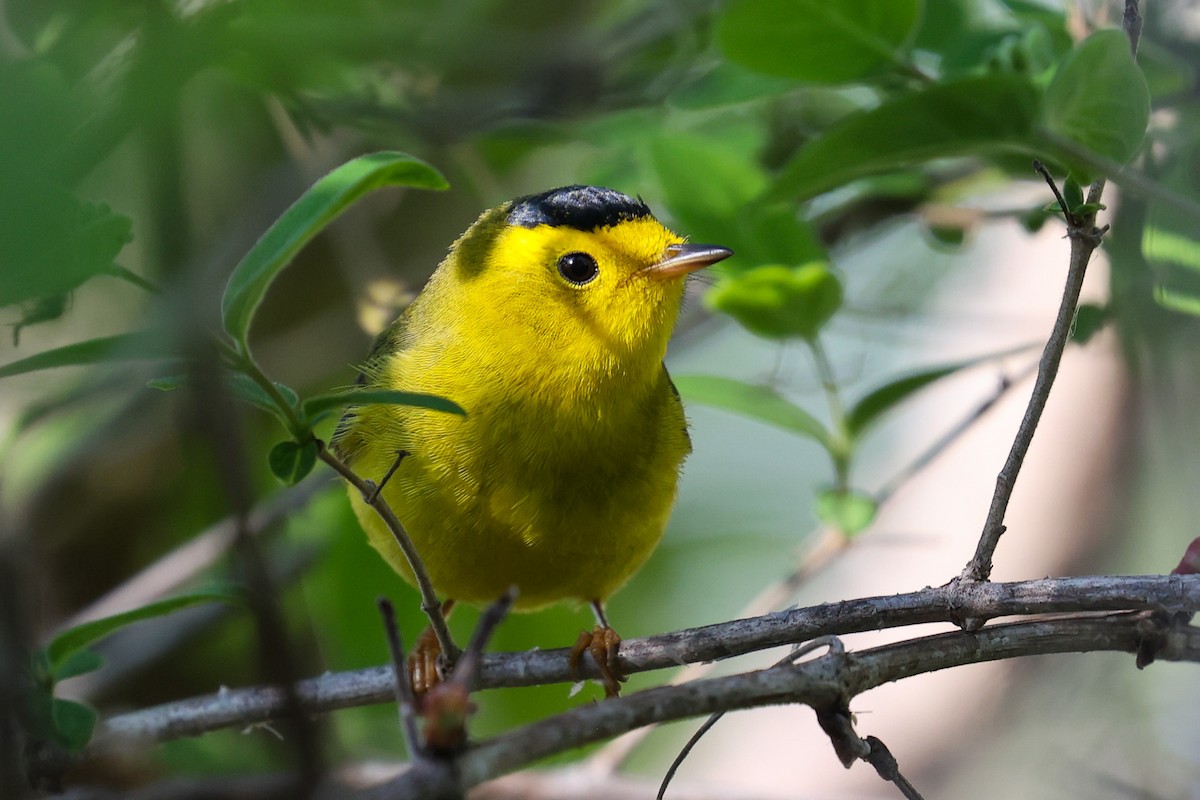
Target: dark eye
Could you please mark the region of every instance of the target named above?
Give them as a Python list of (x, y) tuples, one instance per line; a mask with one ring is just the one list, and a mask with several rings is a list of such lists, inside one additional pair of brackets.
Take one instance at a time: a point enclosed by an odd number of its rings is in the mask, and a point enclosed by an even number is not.
[(564, 255), (558, 259), (558, 269), (561, 275), (570, 283), (581, 286), (590, 282), (598, 275), (599, 268), (594, 258), (585, 252), (573, 252)]

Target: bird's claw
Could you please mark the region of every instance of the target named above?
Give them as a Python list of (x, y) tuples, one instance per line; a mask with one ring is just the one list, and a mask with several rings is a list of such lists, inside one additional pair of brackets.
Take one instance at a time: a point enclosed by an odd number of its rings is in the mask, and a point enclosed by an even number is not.
[(618, 661), (621, 638), (612, 627), (598, 625), (591, 631), (582, 630), (569, 655), (569, 667), (572, 678), (576, 681), (581, 680), (580, 668), (583, 652), (589, 652), (600, 674), (606, 697), (618, 697), (620, 692), (620, 683), (626, 681), (627, 677), (621, 671)]

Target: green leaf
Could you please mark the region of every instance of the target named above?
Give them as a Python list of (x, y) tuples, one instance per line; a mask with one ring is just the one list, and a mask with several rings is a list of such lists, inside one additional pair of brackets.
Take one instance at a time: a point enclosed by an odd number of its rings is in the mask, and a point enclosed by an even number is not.
[(315, 465), (318, 454), (318, 447), (316, 441), (311, 439), (303, 444), (292, 441), (281, 442), (274, 446), (268, 456), (269, 467), (274, 475), (286, 485), (295, 485), (310, 473)]
[(920, 19), (923, 3), (919, 0), (838, 0), (739, 0), (730, 5), (719, 22), (718, 39), (722, 50), (729, 60), (763, 73), (816, 83), (835, 83), (853, 81), (879, 73), (904, 62), (899, 54), (912, 35)]
[(56, 635), (45, 649), (52, 674), (57, 674), (71, 656), (93, 642), (135, 622), (165, 615), (184, 608), (207, 602), (223, 602), (241, 605), (243, 601), (240, 596), (230, 589), (218, 587), (194, 591), (152, 603), (126, 612), (80, 624)]
[(98, 718), (97, 712), (88, 706), (74, 701), (54, 698), (52, 702), (52, 717), (55, 737), (59, 744), (69, 751), (80, 752), (90, 740)]
[(1084, 304), (1078, 307), (1071, 331), (1071, 340), (1078, 344), (1085, 344), (1110, 321), (1112, 314), (1112, 307), (1093, 304)]
[(160, 332), (143, 331), (93, 339), (53, 349), (7, 364), (0, 368), (0, 378), (63, 366), (82, 365), (116, 361), (164, 359), (177, 355), (170, 337)]
[(806, 411), (783, 397), (770, 387), (748, 384), (724, 377), (703, 375), (687, 375), (673, 378), (675, 386), (685, 400), (733, 412), (809, 438), (819, 443), (832, 454), (837, 449), (829, 432), (818, 420)]
[(61, 681), (97, 670), (104, 664), (104, 660), (100, 655), (89, 649), (80, 649), (69, 655), (54, 669), (52, 677), (55, 682)]
[[(1149, 121), (1150, 97), (1146, 82), (1132, 56), (1127, 36), (1117, 28), (1096, 31), (1077, 46), (1063, 59), (1048, 87), (1043, 102), (1043, 121), (1049, 131), (1077, 142), (1090, 150), (1122, 164), (1130, 159), (1141, 143)], [(1072, 163), (1072, 169), (1084, 183), (1089, 181), (1087, 173)]]
[[(225, 378), (225, 385), (230, 394), (237, 399), (274, 414), (283, 419), (283, 413), (272, 396), (249, 376), (243, 373), (226, 373)], [(193, 385), (193, 376), (186, 374), (151, 379), (146, 386), (163, 391), (170, 391)], [(282, 383), (271, 382), (289, 404), (295, 409), (299, 403), (299, 398), (295, 391)]]
[(277, 220), (240, 262), (229, 279), (222, 302), (222, 318), (225, 329), (244, 349), (253, 315), (271, 283), (302, 247), (352, 204), (367, 193), (385, 186), (406, 186), (429, 189), (445, 189), (448, 184), (437, 170), (412, 156), (397, 152), (381, 152), (359, 157), (337, 168), (318, 181)]
[(1033, 153), (1030, 142), (1039, 106), (1039, 91), (1029, 79), (1011, 73), (961, 79), (895, 97), (872, 109), (854, 113), (802, 147), (782, 171), (769, 196), (776, 199), (792, 198), (807, 199), (862, 177), (934, 159), (994, 151), (1001, 152), (1014, 150)]
[(846, 418), (847, 430), (852, 438), (858, 438), (867, 429), (898, 404), (917, 392), (936, 382), (965, 368), (979, 364), (983, 359), (974, 359), (954, 364), (928, 369), (893, 380), (877, 388), (862, 398), (851, 409)]
[(1066, 202), (1068, 207), (1066, 210), (1076, 212), (1078, 208), (1084, 204), (1084, 196), (1082, 188), (1078, 181), (1069, 175), (1064, 182), (1062, 188), (1063, 198)]
[(675, 132), (655, 139), (651, 147), (652, 158), (669, 206), (674, 210), (711, 215), (734, 217), (754, 197), (766, 188), (768, 179), (753, 159), (714, 138), (690, 133)]
[(721, 61), (715, 67), (671, 94), (668, 102), (675, 107), (687, 110), (701, 110), (741, 103), (780, 94), (795, 89), (795, 83), (790, 80), (760, 74), (726, 61)]
[(854, 490), (841, 491), (833, 489), (828, 489), (819, 493), (817, 500), (817, 513), (820, 520), (825, 524), (838, 530), (848, 537), (852, 537), (866, 529), (874, 520), (878, 507), (876, 501), (868, 494)]
[(822, 263), (811, 263), (798, 268), (779, 266), (765, 266), (726, 278), (705, 296), (706, 303), (712, 308), (732, 316), (753, 333), (768, 338), (782, 338), (799, 337), (812, 340), (842, 304), (842, 289), (839, 279)]
[(319, 395), (306, 399), (301, 406), (301, 413), (307, 419), (312, 419), (325, 411), (351, 405), (357, 406), (379, 404), (408, 406), (465, 416), (467, 412), (454, 402), (438, 396), (393, 390), (364, 388), (354, 389)]
[(86, 203), (52, 182), (33, 181), (20, 187), (20, 201), (13, 199), (4, 204), (4, 214), (0, 216), (0, 265), (0, 306), (69, 292), (93, 276), (109, 273), (114, 258), (131, 239), (132, 220), (104, 206)]

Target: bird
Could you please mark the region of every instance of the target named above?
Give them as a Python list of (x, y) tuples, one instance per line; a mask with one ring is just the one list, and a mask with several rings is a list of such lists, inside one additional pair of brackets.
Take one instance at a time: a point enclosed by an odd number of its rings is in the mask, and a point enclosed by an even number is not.
[[(599, 186), (571, 185), (516, 198), (485, 211), (453, 244), (418, 296), (376, 340), (359, 374), (359, 385), (436, 395), (453, 401), (466, 412), (463, 416), (398, 405), (360, 405), (346, 410), (331, 440), (332, 448), (357, 475), (381, 484), (380, 494), (408, 532), (447, 614), (456, 602), (486, 604), (516, 586), (515, 611), (530, 611), (563, 601), (591, 605), (596, 627), (582, 632), (570, 654), (575, 675), (584, 650), (593, 655), (608, 697), (619, 693), (618, 636), (607, 619), (604, 603), (645, 563), (662, 537), (676, 497), (681, 468), (692, 447), (683, 405), (663, 362), (680, 309), (687, 275), (733, 255), (727, 247), (690, 243), (657, 220), (643, 200)], [(370, 543), (401, 576), (413, 584), (413, 572), (382, 519), (351, 486), (350, 501)], [(436, 639), (426, 630), (411, 675), (415, 691), (424, 692), (436, 682)]]

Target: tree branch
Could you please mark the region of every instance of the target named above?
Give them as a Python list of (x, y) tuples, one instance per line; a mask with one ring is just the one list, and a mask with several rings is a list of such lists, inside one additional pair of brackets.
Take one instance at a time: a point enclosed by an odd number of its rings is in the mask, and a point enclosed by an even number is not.
[[(1076, 612), (1161, 610), (1192, 613), (1200, 610), (1200, 575), (1085, 577), (1006, 583), (953, 583), (912, 593), (836, 602), (622, 642), (620, 666), (627, 673), (669, 668), (688, 663), (728, 658), (773, 647), (799, 643), (824, 635), (838, 635), (934, 622), (960, 623), (965, 618), (989, 619), (1002, 616)], [(182, 700), (107, 718), (99, 726), (93, 747), (130, 739), (163, 741), (227, 727), (248, 725), (276, 718), (283, 708), (283, 693), (276, 687), (250, 687)], [(299, 681), (294, 688), (302, 708), (310, 714), (392, 700), (395, 680), (390, 667), (374, 667)], [(571, 682), (566, 648), (485, 655), (475, 685), (475, 689)], [(582, 671), (594, 677), (595, 669), (588, 661)]]
[[(1061, 204), (1068, 223), (1068, 236), (1071, 242), (1070, 263), (1062, 297), (1055, 321), (1041, 358), (1035, 383), (1024, 415), (1006, 461), (997, 478), (995, 490), (975, 553), (958, 579), (962, 581), (986, 581), (991, 575), (993, 554), (1005, 529), (1004, 518), (1020, 471), (1047, 402), (1068, 342), (1088, 264), (1093, 251), (1100, 245), (1102, 232), (1094, 229), (1094, 214), (1089, 214), (1082, 220), (1077, 219), (1061, 198), (1051, 178), (1039, 162), (1035, 162), (1035, 168), (1046, 177)], [(970, 619), (969, 624), (975, 627), (983, 622)], [(1093, 192), (1098, 203), (1100, 192)]]
[[(855, 653), (833, 654), (797, 664), (648, 690), (574, 709), (476, 745), (453, 762), (419, 763), (394, 780), (360, 795), (371, 800), (407, 800), (448, 796), (551, 755), (608, 738), (637, 727), (718, 712), (772, 705), (801, 703), (819, 708), (827, 707), (888, 682), (956, 666), (1038, 654), (1105, 651), (1136, 652), (1142, 637), (1139, 615), (1113, 615), (1101, 617), (1076, 617), (999, 625), (976, 632), (961, 631), (920, 638)], [(1184, 627), (1170, 632), (1157, 656), (1163, 660), (1200, 661), (1200, 629)]]

